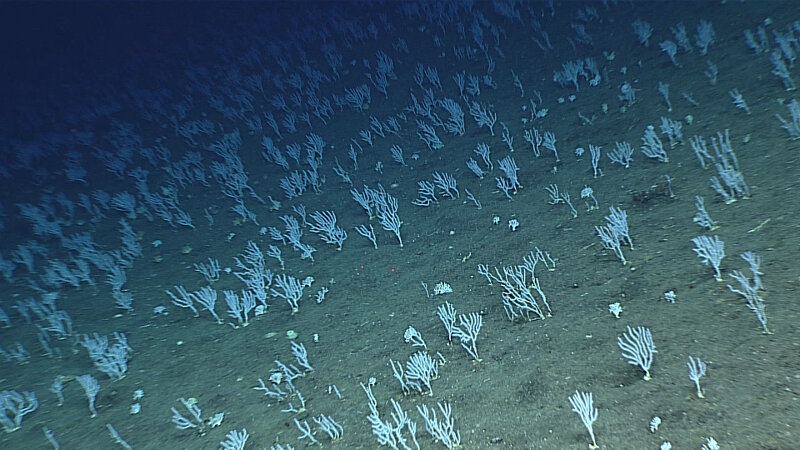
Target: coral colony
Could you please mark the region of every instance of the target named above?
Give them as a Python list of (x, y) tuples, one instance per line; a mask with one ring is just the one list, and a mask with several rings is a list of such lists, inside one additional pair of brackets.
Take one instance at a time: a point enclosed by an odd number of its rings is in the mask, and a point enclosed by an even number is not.
[[(796, 299), (798, 153), (800, 149), (800, 12), (791, 1), (682, 3), (628, 2), (413, 0), (398, 2), (312, 2), (62, 5), (4, 4), (5, 59), (0, 137), (0, 448), (198, 448), (287, 450), (323, 446), (394, 449), (571, 448), (615, 448), (796, 448), (793, 398), (771, 396), (771, 387), (789, 380), (782, 355), (797, 353), (786, 333), (800, 320)], [(725, 390), (726, 376), (742, 389)], [(564, 399), (589, 433), (584, 435)]]

